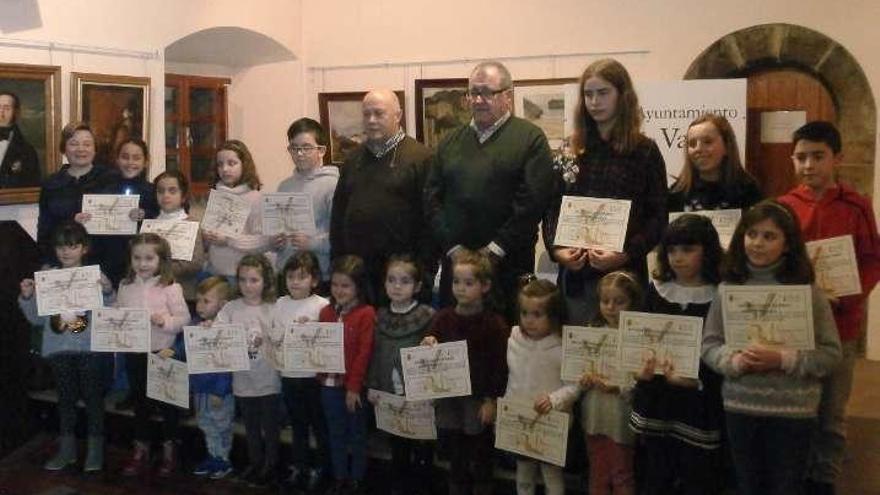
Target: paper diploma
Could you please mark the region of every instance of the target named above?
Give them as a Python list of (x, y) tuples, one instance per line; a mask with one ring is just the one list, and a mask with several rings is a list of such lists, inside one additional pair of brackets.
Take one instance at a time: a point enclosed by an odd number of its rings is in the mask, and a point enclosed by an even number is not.
[(250, 370), (246, 329), (240, 324), (214, 324), (210, 327), (194, 326), (185, 326), (183, 330), (188, 369), (190, 374), (194, 374)]
[(238, 235), (242, 234), (251, 211), (251, 205), (247, 200), (233, 193), (212, 189), (209, 194), (209, 198), (201, 224), (203, 229), (228, 235)]
[(807, 252), (816, 272), (816, 284), (825, 290), (829, 290), (837, 297), (861, 294), (862, 290), (852, 235), (847, 235), (813, 241), (806, 243)]
[(734, 349), (744, 349), (751, 344), (759, 344), (770, 347), (797, 350), (813, 350), (815, 346), (812, 305), (812, 288), (808, 285), (722, 285), (720, 289), (725, 340), (725, 344)]
[(93, 310), (91, 321), (91, 350), (97, 352), (126, 352), (141, 353), (150, 352), (151, 330), (150, 316), (147, 309), (139, 308), (102, 308)]
[(148, 353), (147, 384), (146, 397), (183, 408), (189, 409), (189, 378), (187, 364), (181, 361), (170, 358), (164, 359), (153, 353)]
[(369, 390), (368, 395), (376, 398), (375, 411), (377, 428), (397, 436), (410, 439), (429, 440), (437, 439), (437, 434), (434, 405), (429, 401), (407, 401), (404, 397), (376, 390)]
[(725, 209), (721, 210), (702, 210), (683, 212), (669, 212), (669, 223), (686, 214), (693, 214), (708, 217), (715, 228), (719, 236), (720, 243), (723, 249), (728, 250), (733, 234), (742, 214), (741, 209)]
[(139, 209), (139, 195), (86, 194), (85, 194), (82, 201), (82, 212), (91, 214), (91, 219), (83, 224), (88, 233), (94, 235), (134, 235), (137, 231), (137, 222), (130, 218), (131, 209)]
[(148, 219), (143, 221), (140, 231), (142, 233), (155, 233), (167, 241), (170, 246), (172, 259), (187, 261), (192, 261), (194, 250), (199, 228), (199, 223), (194, 221), (174, 220), (164, 220)]
[(466, 340), (433, 345), (405, 348), (400, 350), (406, 396), (407, 400), (414, 401), (471, 395), (471, 386), (467, 344)]
[(668, 360), (673, 364), (676, 376), (698, 379), (702, 337), (703, 318), (696, 317), (624, 311), (620, 313), (620, 339), (622, 368), (627, 371), (638, 372), (642, 370), (646, 358), (652, 356), (658, 361), (655, 373), (662, 374), (661, 366)]
[(344, 344), (344, 327), (342, 322), (307, 322), (305, 323), (290, 323), (284, 334), (282, 348), (284, 371), (297, 372), (337, 373), (345, 373)]
[(578, 382), (585, 373), (590, 373), (602, 376), (608, 384), (622, 385), (622, 379), (620, 365), (619, 338), (619, 330), (615, 328), (600, 327), (563, 326), (563, 358), (561, 372), (562, 381)]
[(508, 451), (560, 466), (565, 466), (570, 415), (566, 413), (551, 410), (548, 414), (540, 415), (535, 411), (532, 404), (523, 403), (502, 398), (498, 400), (495, 433), (495, 448)]
[(67, 312), (84, 311), (103, 307), (103, 298), (100, 283), (100, 269), (98, 265), (91, 265), (83, 267), (39, 271), (34, 274), (35, 286), (35, 294), (39, 316), (47, 316)]
[(624, 200), (570, 196), (563, 196), (553, 245), (595, 249), (603, 249), (618, 252), (623, 251), (631, 205), (631, 200)]
[(264, 193), (262, 199), (262, 235), (301, 233), (314, 234), (316, 230), (312, 197), (307, 193)]

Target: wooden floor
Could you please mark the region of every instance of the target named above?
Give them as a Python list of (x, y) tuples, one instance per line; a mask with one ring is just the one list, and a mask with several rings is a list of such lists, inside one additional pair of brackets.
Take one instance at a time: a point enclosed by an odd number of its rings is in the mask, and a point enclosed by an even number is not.
[(853, 393), (848, 408), (849, 423), (848, 430), (849, 455), (844, 466), (844, 472), (838, 486), (838, 495), (880, 495), (880, 361), (871, 361), (861, 360), (857, 363)]

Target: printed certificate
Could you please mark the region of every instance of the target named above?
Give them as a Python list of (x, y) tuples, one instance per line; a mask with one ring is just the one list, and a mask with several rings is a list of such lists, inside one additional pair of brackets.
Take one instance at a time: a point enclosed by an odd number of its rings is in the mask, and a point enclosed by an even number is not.
[(407, 400), (414, 401), (471, 395), (471, 385), (467, 345), (466, 341), (458, 341), (428, 346), (422, 346), (400, 349), (404, 382)]
[(703, 318), (695, 317), (623, 311), (620, 315), (621, 360), (623, 369), (627, 371), (640, 372), (643, 368), (645, 358), (652, 355), (657, 359), (657, 374), (662, 374), (660, 367), (667, 360), (671, 361), (677, 375), (686, 378), (698, 379), (702, 337)]
[(683, 212), (669, 212), (669, 223), (685, 214), (694, 214), (703, 216), (709, 218), (716, 230), (719, 236), (720, 243), (723, 249), (728, 249), (729, 245), (736, 227), (739, 222), (742, 213), (740, 209), (725, 209), (721, 210), (702, 210)]
[(240, 324), (214, 324), (210, 327), (194, 326), (185, 326), (183, 330), (188, 369), (190, 374), (194, 374), (250, 370), (250, 365), (248, 354), (248, 340), (244, 326)]
[(375, 408), (376, 424), (377, 428), (394, 435), (409, 439), (430, 440), (437, 439), (437, 432), (434, 407), (431, 401), (419, 401), (415, 402), (409, 401), (404, 397), (376, 390), (371, 390), (367, 393), (376, 399)]
[(560, 246), (599, 249), (622, 252), (624, 247), (631, 204), (631, 200), (624, 200), (570, 196), (563, 196), (557, 226), (554, 244)]
[(825, 290), (829, 290), (837, 297), (861, 294), (862, 290), (852, 236), (847, 235), (813, 241), (806, 243), (807, 252), (816, 272), (816, 284)]
[(722, 312), (726, 345), (736, 349), (744, 349), (752, 344), (797, 350), (813, 350), (815, 346), (812, 305), (812, 288), (808, 285), (721, 285), (720, 290), (722, 298)]
[(313, 207), (313, 203), (311, 195), (307, 193), (264, 193), (262, 199), (262, 235), (269, 235), (299, 233), (314, 233), (316, 229)]
[(139, 308), (101, 308), (93, 310), (91, 321), (91, 350), (98, 352), (124, 352), (143, 353), (150, 352), (151, 328), (150, 316), (147, 309)]
[(251, 205), (247, 200), (233, 193), (212, 189), (209, 194), (209, 198), (201, 224), (202, 229), (228, 235), (238, 235), (242, 234), (251, 211)]
[(151, 352), (148, 354), (147, 385), (146, 396), (152, 399), (164, 402), (185, 409), (189, 409), (189, 378), (187, 364), (181, 361), (170, 358), (165, 359)]
[(297, 372), (338, 373), (345, 373), (344, 344), (344, 327), (342, 322), (307, 322), (305, 323), (289, 323), (283, 337), (282, 350), (284, 371)]
[(139, 209), (139, 195), (88, 194), (84, 194), (82, 202), (82, 212), (91, 214), (91, 219), (83, 224), (88, 233), (94, 235), (132, 235), (137, 233), (137, 222), (131, 219), (130, 214), (132, 209)]
[(199, 229), (199, 222), (180, 220), (165, 220), (147, 219), (142, 222), (140, 233), (154, 233), (165, 239), (169, 243), (171, 250), (171, 258), (177, 260), (192, 261), (194, 249)]
[(620, 365), (619, 330), (615, 328), (601, 327), (563, 326), (563, 356), (561, 372), (562, 381), (578, 382), (585, 373), (590, 373), (602, 376), (609, 384), (622, 385), (622, 379)]
[(570, 415), (559, 411), (551, 411), (547, 414), (541, 415), (534, 410), (533, 405), (502, 399), (498, 399), (495, 433), (495, 448), (505, 450), (559, 466), (565, 466)]
[(81, 267), (40, 271), (34, 273), (35, 287), (35, 294), (38, 312), (39, 316), (47, 316), (67, 312), (84, 311), (103, 307), (103, 298), (100, 283), (101, 272), (98, 264)]

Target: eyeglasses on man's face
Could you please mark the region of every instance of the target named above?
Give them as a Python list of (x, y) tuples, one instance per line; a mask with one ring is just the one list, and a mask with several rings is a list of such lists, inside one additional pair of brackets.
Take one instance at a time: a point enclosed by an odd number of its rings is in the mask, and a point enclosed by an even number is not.
[(476, 87), (470, 87), (467, 92), (467, 98), (474, 99), (481, 98), (484, 100), (489, 100), (493, 98), (499, 94), (504, 93), (512, 88), (505, 88), (494, 90), (487, 87), (478, 88)]
[(287, 148), (288, 152), (292, 155), (303, 154), (309, 154), (316, 151), (322, 150), (326, 147), (322, 146), (294, 146), (292, 145)]

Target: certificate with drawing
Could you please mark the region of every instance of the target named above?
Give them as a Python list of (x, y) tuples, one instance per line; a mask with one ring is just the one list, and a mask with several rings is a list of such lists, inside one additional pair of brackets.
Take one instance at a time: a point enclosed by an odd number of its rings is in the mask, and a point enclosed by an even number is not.
[(40, 271), (34, 274), (36, 302), (39, 316), (47, 316), (67, 312), (84, 311), (103, 307), (103, 298), (100, 283), (101, 272), (98, 264), (81, 267)]
[(144, 353), (150, 351), (151, 323), (148, 310), (141, 308), (102, 308), (93, 310), (91, 321), (91, 350), (98, 352), (125, 352)]
[(813, 241), (806, 243), (807, 252), (816, 272), (816, 284), (825, 290), (829, 290), (837, 297), (861, 294), (862, 290), (852, 235), (841, 236)]
[(568, 196), (563, 196), (555, 235), (554, 244), (558, 246), (563, 246), (607, 250), (619, 252), (623, 251), (631, 205), (630, 200)]
[[(269, 363), (272, 367), (278, 371), (286, 371), (286, 362), (284, 358), (283, 345), (285, 333), (282, 331), (268, 331), (263, 333), (263, 343), (261, 347), (261, 351), (263, 356)], [(274, 326), (271, 330), (276, 330)]]
[(669, 223), (685, 214), (695, 214), (709, 218), (712, 224), (715, 228), (719, 236), (720, 243), (723, 249), (728, 249), (731, 240), (736, 227), (741, 217), (742, 211), (739, 209), (724, 209), (720, 210), (701, 210), (685, 212), (669, 212)]
[(142, 222), (140, 233), (154, 233), (165, 239), (169, 243), (171, 250), (171, 258), (177, 260), (192, 261), (194, 249), (199, 229), (199, 222), (180, 220), (165, 220), (147, 219)]
[(619, 330), (615, 328), (602, 327), (563, 326), (563, 355), (561, 377), (563, 381), (578, 382), (585, 373), (589, 373), (601, 376), (610, 384), (621, 385), (623, 380), (620, 374), (620, 356), (618, 342)]
[(229, 236), (242, 234), (251, 211), (251, 204), (245, 199), (238, 195), (229, 192), (212, 189), (209, 194), (207, 206), (200, 226), (205, 230), (216, 232)]
[(85, 194), (82, 200), (82, 212), (90, 214), (91, 218), (84, 225), (88, 233), (94, 235), (132, 235), (137, 233), (137, 222), (130, 218), (131, 210), (139, 207), (139, 195), (86, 194)]
[(376, 398), (375, 406), (376, 424), (377, 428), (399, 437), (422, 440), (437, 440), (437, 432), (434, 405), (429, 401), (409, 401), (404, 397), (376, 390), (369, 390), (368, 396)]
[(313, 234), (316, 230), (312, 197), (307, 193), (264, 193), (262, 199), (262, 235), (269, 235), (299, 233)]
[(344, 344), (344, 327), (342, 322), (313, 322), (297, 323), (289, 323), (282, 342), (284, 371), (299, 372), (334, 373), (345, 373)]
[(808, 285), (722, 285), (720, 289), (725, 340), (726, 345), (734, 349), (743, 349), (752, 344), (758, 344), (770, 347), (798, 350), (811, 350), (815, 348), (812, 303), (812, 288)]
[(471, 395), (471, 386), (467, 342), (462, 340), (430, 346), (422, 346), (400, 349), (404, 382), (407, 400), (414, 401)]
[(495, 448), (508, 451), (559, 466), (565, 466), (570, 414), (552, 410), (548, 413), (542, 415), (536, 412), (531, 404), (503, 399), (498, 399), (495, 433)]
[(620, 340), (622, 368), (627, 371), (640, 372), (647, 357), (654, 357), (657, 362), (656, 374), (662, 374), (661, 365), (667, 361), (671, 362), (678, 377), (698, 379), (702, 337), (703, 318), (696, 317), (623, 311), (620, 315)]
[(189, 379), (187, 363), (170, 358), (163, 358), (153, 353), (148, 353), (147, 384), (146, 397), (183, 408), (189, 409)]
[(210, 327), (194, 326), (185, 326), (183, 330), (188, 369), (190, 374), (239, 371), (250, 369), (247, 338), (245, 328), (240, 324), (214, 324)]

